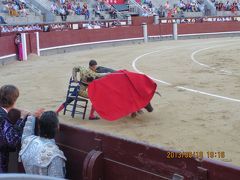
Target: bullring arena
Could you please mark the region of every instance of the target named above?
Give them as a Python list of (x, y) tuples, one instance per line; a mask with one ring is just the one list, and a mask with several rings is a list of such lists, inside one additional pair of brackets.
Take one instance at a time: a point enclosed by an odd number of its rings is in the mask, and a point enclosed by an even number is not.
[(240, 142), (239, 138), (240, 134), (239, 110), (240, 96), (239, 92), (240, 86), (239, 52), (240, 38), (234, 38), (220, 38), (168, 41), (162, 41), (110, 47), (105, 47), (68, 53), (45, 56), (40, 56), (30, 55), (27, 61), (11, 63), (0, 67), (0, 80), (1, 84), (14, 84), (18, 86), (21, 94), (17, 106), (32, 111), (40, 107), (44, 107), (46, 109), (55, 110), (60, 103), (64, 101), (67, 89), (69, 77), (71, 76), (72, 67), (76, 65), (86, 65), (90, 59), (96, 59), (99, 65), (110, 67), (116, 69), (124, 69), (144, 73), (153, 78), (158, 83), (158, 91), (161, 93), (162, 97), (155, 95), (152, 101), (154, 109), (152, 113), (147, 112), (134, 118), (129, 116), (114, 122), (109, 122), (105, 120), (94, 121), (82, 120), (80, 115), (76, 115), (73, 120), (69, 113), (65, 115), (60, 114), (61, 122), (78, 126), (96, 131), (107, 132), (118, 136), (141, 141), (167, 148), (184, 151), (203, 151), (206, 158), (208, 151), (221, 152), (225, 152), (225, 157), (221, 159), (217, 158), (211, 158), (217, 160), (240, 166)]

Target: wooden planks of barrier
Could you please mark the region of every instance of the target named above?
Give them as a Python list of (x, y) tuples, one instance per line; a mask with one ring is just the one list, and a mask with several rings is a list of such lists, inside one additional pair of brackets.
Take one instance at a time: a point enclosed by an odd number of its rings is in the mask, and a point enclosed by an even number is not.
[(240, 168), (235, 166), (229, 165), (223, 162), (211, 161), (205, 158), (201, 159), (192, 157), (173, 158), (169, 158), (168, 155), (170, 152), (178, 154), (180, 152), (174, 151), (170, 151), (162, 147), (151, 146), (151, 145), (105, 134), (83, 129), (79, 127), (70, 126), (65, 124), (61, 124), (61, 132), (57, 138), (58, 144), (65, 154), (67, 158), (67, 178), (72, 179), (97, 180), (101, 179), (110, 180), (158, 180), (169, 179), (181, 180), (179, 179), (190, 180), (194, 179), (203, 180), (212, 180), (216, 179), (221, 180), (234, 180), (240, 178)]

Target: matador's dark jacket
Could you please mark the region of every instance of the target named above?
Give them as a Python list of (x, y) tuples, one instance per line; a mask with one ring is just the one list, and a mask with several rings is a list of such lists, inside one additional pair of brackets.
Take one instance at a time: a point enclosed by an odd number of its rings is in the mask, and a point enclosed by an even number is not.
[(20, 119), (14, 124), (11, 123), (8, 118), (7, 113), (1, 106), (0, 109), (0, 173), (7, 173), (8, 169), (9, 153), (9, 152), (14, 151), (15, 151), (17, 147), (21, 144), (21, 138), (25, 121), (21, 119)]

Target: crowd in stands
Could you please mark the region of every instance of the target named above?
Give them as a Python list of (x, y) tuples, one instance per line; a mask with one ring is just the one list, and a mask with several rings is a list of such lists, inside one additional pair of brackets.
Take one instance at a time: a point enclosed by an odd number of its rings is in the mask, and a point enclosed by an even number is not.
[[(74, 27), (69, 23), (55, 23), (43, 25), (37, 25), (39, 24), (31, 25), (16, 25), (18, 26), (4, 25), (0, 26), (0, 33), (22, 32), (29, 31), (41, 31), (45, 32), (56, 31), (64, 31), (76, 29), (95, 29), (106, 28), (106, 24), (104, 22), (98, 21), (89, 21), (88, 23), (80, 24), (78, 24), (76, 28)], [(114, 21), (116, 20), (109, 22), (107, 27), (112, 28), (117, 26), (121, 26), (121, 23), (118, 21)]]
[(37, 23), (36, 25), (32, 25), (20, 26), (21, 25), (13, 26), (0, 26), (0, 31), (1, 33), (12, 32), (16, 32), (29, 31), (33, 31), (42, 30), (42, 29)]
[(11, 16), (23, 16), (23, 17), (28, 15), (28, 13), (26, 9), (26, 4), (25, 0), (5, 0), (1, 2), (4, 4), (3, 12), (10, 14), (8, 15)]
[[(81, 7), (81, 4), (79, 0), (64, 0), (56, 1), (54, 0), (51, 6), (51, 12), (55, 14), (56, 15), (60, 15), (63, 21), (66, 21), (68, 15), (83, 15), (85, 16), (85, 20), (89, 20), (90, 16), (90, 11), (88, 6), (89, 6), (87, 2), (84, 2)], [(94, 5), (93, 12), (95, 15), (95, 17), (99, 16), (101, 20), (105, 18), (102, 14), (103, 11), (107, 11), (112, 19), (116, 19), (117, 17), (117, 12), (114, 8), (110, 7), (107, 6), (105, 1), (103, 0), (96, 0), (96, 4)]]
[(204, 0), (192, 0), (185, 2), (182, 0), (180, 0), (177, 4), (173, 4), (173, 6), (170, 5), (169, 1), (165, 1), (167, 2), (163, 5), (160, 5), (158, 12), (159, 16), (162, 17), (183, 17), (183, 12), (203, 12), (204, 14), (205, 8), (203, 1)]
[[(204, 4), (203, 0), (191, 0), (183, 1), (185, 0), (180, 0), (177, 4), (173, 4), (173, 6), (167, 1), (164, 5), (160, 5), (159, 10), (158, 8), (158, 13), (160, 17), (183, 17), (183, 12), (201, 12), (205, 14), (206, 14), (207, 8)], [(239, 0), (235, 1), (234, 0), (231, 4), (229, 0), (228, 0), (224, 3), (221, 1), (215, 0), (211, 0), (211, 1), (215, 6), (217, 11), (230, 11), (234, 13), (240, 10), (240, 2)], [(151, 2), (150, 0), (150, 4), (151, 6)]]
[(231, 4), (229, 0), (224, 3), (221, 1), (212, 0), (212, 2), (215, 6), (217, 11), (231, 11), (233, 13), (237, 12), (235, 11), (240, 11), (240, 2), (239, 0), (237, 1), (233, 1)]
[[(50, 8), (52, 13), (56, 14), (54, 15), (59, 15), (63, 21), (67, 21), (66, 20), (69, 15), (83, 15), (85, 18), (85, 20), (89, 20), (90, 16), (90, 11), (88, 6), (89, 6), (87, 2), (83, 2), (79, 0), (48, 0), (52, 2), (52, 4)], [(15, 17), (22, 16), (27, 16), (28, 14), (25, 0), (3, 0), (2, 2), (4, 5), (2, 12), (7, 13), (11, 16), (17, 16)], [(107, 11), (112, 19), (117, 19), (117, 11), (109, 5), (110, 7), (107, 6), (105, 0), (96, 0), (96, 4), (93, 9), (93, 13), (95, 13), (95, 17), (99, 16), (101, 20), (106, 18), (100, 13), (103, 11)], [(0, 24), (4, 24), (5, 21), (4, 21), (3, 17), (0, 17)]]
[(55, 14), (56, 15), (60, 15), (63, 21), (66, 21), (68, 15), (83, 15), (85, 16), (85, 20), (88, 20), (90, 16), (90, 12), (88, 8), (88, 4), (85, 2), (81, 8), (80, 1), (72, 0), (61, 0), (59, 1), (54, 1), (52, 5), (51, 6), (51, 12)]

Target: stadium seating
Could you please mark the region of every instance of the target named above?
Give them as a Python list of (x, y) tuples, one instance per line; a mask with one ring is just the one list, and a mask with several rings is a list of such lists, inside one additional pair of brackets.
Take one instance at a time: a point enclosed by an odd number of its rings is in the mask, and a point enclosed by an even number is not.
[(11, 16), (9, 15), (9, 11), (7, 7), (7, 4), (9, 4), (5, 1), (0, 1), (0, 16), (2, 16), (6, 22), (6, 23), (11, 24), (27, 24), (27, 23), (31, 24), (35, 23), (39, 23), (43, 22), (43, 16), (42, 16), (40, 11), (35, 7), (34, 6), (27, 3), (26, 5), (25, 3), (25, 10), (26, 14), (22, 15), (21, 13), (17, 13), (17, 16)]
[(129, 5), (127, 4), (116, 4), (112, 5), (115, 9), (121, 12), (122, 11), (129, 11)]

